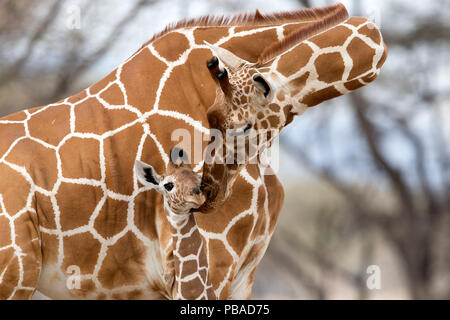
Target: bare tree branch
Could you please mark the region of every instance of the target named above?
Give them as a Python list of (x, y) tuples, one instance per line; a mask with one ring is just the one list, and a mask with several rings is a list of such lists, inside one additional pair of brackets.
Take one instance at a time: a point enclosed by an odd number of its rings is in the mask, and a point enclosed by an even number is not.
[(139, 0), (122, 18), (112, 29), (109, 34), (94, 52), (80, 62), (74, 65), (61, 76), (58, 83), (55, 87), (54, 91), (49, 100), (55, 100), (62, 96), (66, 95), (71, 84), (95, 63), (101, 59), (109, 50), (115, 42), (122, 34), (126, 28), (126, 26), (133, 22), (140, 10), (145, 6), (156, 2), (156, 0)]
[(404, 178), (401, 172), (392, 166), (380, 150), (378, 139), (379, 138), (371, 122), (368, 120), (364, 111), (369, 104), (369, 102), (364, 98), (360, 92), (355, 92), (349, 95), (352, 102), (352, 108), (354, 111), (364, 137), (369, 148), (370, 153), (378, 165), (383, 169), (403, 204), (405, 213), (410, 216), (414, 215), (414, 209), (413, 198), (410, 191), (408, 189)]
[(39, 40), (46, 32), (53, 22), (58, 14), (62, 6), (63, 2), (58, 0), (55, 0), (53, 4), (49, 9), (47, 14), (28, 41), (26, 48), (23, 53), (21, 57), (17, 59), (15, 63), (10, 66), (0, 77), (0, 87), (4, 85), (5, 83), (17, 78), (20, 74), (22, 70), (26, 63), (32, 55), (35, 47)]

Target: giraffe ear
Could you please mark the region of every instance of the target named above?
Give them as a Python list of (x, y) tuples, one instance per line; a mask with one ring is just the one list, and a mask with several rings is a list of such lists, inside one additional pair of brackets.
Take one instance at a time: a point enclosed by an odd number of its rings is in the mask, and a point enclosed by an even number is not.
[(231, 52), (223, 48), (209, 43), (205, 41), (204, 42), (210, 49), (213, 53), (214, 56), (218, 58), (219, 70), (223, 72), (226, 67), (229, 71), (234, 72), (240, 67), (245, 64), (249, 64), (249, 62), (235, 55)]
[(159, 185), (161, 181), (161, 178), (156, 172), (152, 166), (141, 161), (137, 160), (136, 159), (135, 165), (135, 169), (137, 177), (140, 183), (146, 186), (150, 185), (157, 189), (161, 188), (160, 187)]
[(269, 99), (270, 99), (272, 95), (272, 91), (273, 91), (269, 81), (268, 80), (264, 75), (260, 74), (255, 74), (252, 79), (255, 86), (258, 90), (260, 92), (263, 94), (264, 98)]

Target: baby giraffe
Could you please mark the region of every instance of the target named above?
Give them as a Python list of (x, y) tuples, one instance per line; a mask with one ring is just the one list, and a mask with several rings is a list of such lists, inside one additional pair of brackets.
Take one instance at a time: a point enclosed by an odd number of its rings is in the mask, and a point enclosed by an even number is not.
[(170, 161), (164, 174), (159, 175), (152, 166), (140, 161), (136, 161), (135, 168), (138, 180), (144, 185), (150, 186), (163, 195), (166, 215), (171, 226), (175, 272), (175, 280), (172, 293), (174, 299), (191, 300), (216, 299), (208, 274), (208, 263), (200, 233), (193, 212), (206, 201), (200, 187), (201, 181), (201, 175), (193, 172), (183, 149), (175, 148), (171, 152)]

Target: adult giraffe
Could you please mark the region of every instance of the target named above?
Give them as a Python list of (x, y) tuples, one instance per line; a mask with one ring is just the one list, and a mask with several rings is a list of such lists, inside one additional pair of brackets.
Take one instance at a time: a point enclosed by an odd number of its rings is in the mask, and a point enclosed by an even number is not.
[[(173, 130), (183, 128), (195, 135), (209, 132), (207, 110), (216, 100), (212, 121), (221, 113), (227, 120), (231, 129), (237, 126), (225, 109), (217, 106), (216, 84), (204, 64), (215, 54), (221, 59), (219, 70), (225, 70), (227, 57), (239, 57), (249, 62), (257, 62), (268, 53), (280, 56), (278, 60), (310, 60), (312, 55), (304, 56), (294, 48), (304, 46), (305, 40), (321, 39), (318, 48), (352, 48), (350, 73), (344, 88), (352, 90), (376, 78), (378, 71), (368, 77), (360, 77), (369, 69), (381, 67), (386, 55), (379, 31), (364, 18), (350, 18), (342, 5), (268, 15), (250, 14), (226, 18), (207, 17), (178, 23), (155, 36), (125, 62), (103, 79), (80, 93), (53, 104), (16, 113), (0, 119), (0, 298), (24, 299), (31, 297), (36, 288), (51, 298), (138, 299), (171, 298), (174, 273), (172, 239), (161, 195), (138, 182), (134, 166), (136, 160), (142, 160), (162, 173), (169, 162), (169, 151), (179, 143), (170, 139)], [(212, 192), (207, 200), (209, 215), (196, 214), (196, 219), (204, 239), (211, 281), (217, 298), (250, 298), (255, 269), (267, 248), (283, 203), (283, 190), (275, 175), (261, 175), (258, 165), (246, 165), (220, 182), (228, 187), (229, 193)], [(322, 63), (314, 67), (321, 78), (334, 77), (340, 68), (330, 68), (334, 59), (321, 59)], [(308, 93), (316, 92), (313, 105), (337, 95), (311, 88)], [(211, 175), (218, 171), (227, 172), (228, 167), (214, 166)], [(280, 120), (283, 125), (289, 122), (292, 112)], [(291, 39), (289, 52), (283, 39)], [(264, 84), (258, 89), (265, 94)], [(195, 171), (203, 169), (200, 162)], [(287, 73), (297, 72), (288, 68)]]

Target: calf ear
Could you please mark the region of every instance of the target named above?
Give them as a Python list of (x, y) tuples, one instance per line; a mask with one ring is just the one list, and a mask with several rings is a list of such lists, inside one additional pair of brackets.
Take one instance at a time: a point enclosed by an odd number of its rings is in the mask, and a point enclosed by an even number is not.
[(138, 179), (140, 183), (147, 186), (149, 185), (154, 187), (155, 188), (159, 188), (159, 185), (161, 181), (161, 178), (156, 172), (152, 166), (148, 164), (138, 160), (136, 160), (135, 164), (135, 168), (136, 174)]

